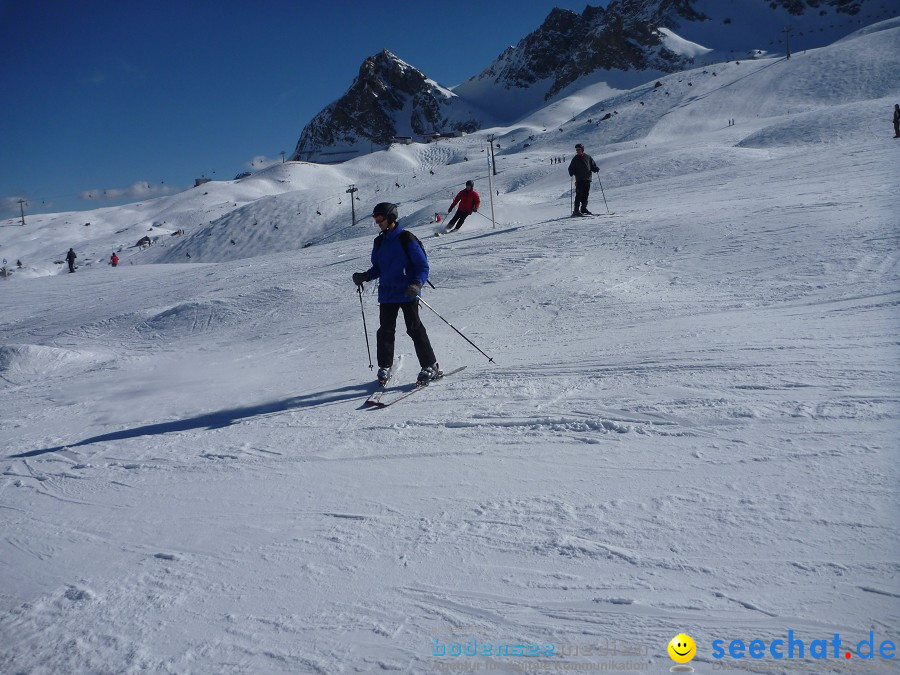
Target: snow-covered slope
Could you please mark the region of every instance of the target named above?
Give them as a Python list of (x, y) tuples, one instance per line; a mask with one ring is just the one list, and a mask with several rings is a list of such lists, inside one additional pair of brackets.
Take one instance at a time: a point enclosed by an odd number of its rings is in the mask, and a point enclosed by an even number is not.
[[(563, 669), (666, 671), (672, 664), (665, 646), (680, 631), (697, 640), (696, 671), (761, 664), (713, 657), (712, 640), (796, 639), (840, 639), (857, 665), (859, 641), (896, 639), (898, 628), (898, 335), (897, 153), (889, 114), (900, 93), (891, 65), (900, 46), (900, 28), (895, 20), (833, 46), (784, 59), (707, 67), (654, 81), (604, 103), (587, 89), (512, 128), (493, 129), (500, 144), (491, 227), (483, 134), (425, 146), (396, 148), (330, 168), (290, 162), (237, 182), (211, 183), (179, 195), (81, 215), (90, 227), (63, 213), (0, 228), (4, 255), (32, 268), (0, 281), (0, 512), (0, 672), (178, 672), (331, 673)], [(424, 299), (496, 361), (489, 362), (427, 309), (422, 315), (442, 364), (468, 369), (383, 411), (359, 409), (371, 386), (360, 302), (349, 276), (369, 263), (371, 219), (306, 249), (302, 245), (349, 222), (348, 184), (360, 186), (359, 214), (384, 198), (400, 201), (402, 218), (426, 241), (435, 286)], [(550, 158), (568, 154), (577, 139), (602, 166), (589, 206), (616, 215), (572, 220), (569, 175)], [(471, 176), (486, 203), (456, 234), (433, 240), (427, 222)], [(478, 645), (552, 645), (540, 657), (451, 655), (474, 640)], [(150, 228), (167, 234), (114, 269), (101, 264), (112, 245), (131, 243)], [(808, 652), (789, 671), (847, 673), (846, 658), (815, 659)], [(90, 261), (73, 274), (44, 274), (71, 244)], [(401, 383), (412, 381), (418, 365), (402, 329), (397, 339)], [(378, 308), (369, 286), (361, 298), (372, 341)], [(880, 672), (896, 672), (896, 660), (877, 659)]]
[[(689, 134), (715, 132), (736, 118), (743, 136), (734, 142), (752, 146), (768, 133), (797, 134), (797, 139), (824, 138), (833, 133), (852, 137), (875, 121), (824, 126), (815, 123), (819, 114), (851, 116), (864, 113), (856, 105), (891, 96), (897, 91), (890, 54), (897, 44), (895, 22), (887, 21), (864, 30), (863, 39), (847, 39), (825, 49), (810, 50), (787, 61), (773, 58), (717, 64), (653, 79), (619, 93), (603, 81), (586, 87), (537, 111), (514, 126), (492, 128), (467, 137), (393, 148), (338, 165), (325, 166), (296, 162), (276, 165), (238, 181), (210, 182), (180, 194), (98, 211), (28, 216), (28, 226), (20, 229), (17, 218), (7, 219), (2, 242), (4, 255), (12, 266), (19, 259), (26, 266), (19, 277), (65, 271), (64, 252), (73, 245), (83, 266), (105, 265), (113, 249), (126, 264), (152, 262), (217, 262), (288, 250), (297, 250), (334, 232), (336, 239), (369, 234), (371, 205), (380, 201), (401, 202), (408, 223), (429, 223), (435, 212), (444, 212), (465, 179), (486, 176), (485, 136), (493, 133), (500, 145), (496, 158), (503, 171), (495, 180), (500, 194), (517, 191), (530, 182), (536, 158), (569, 154), (576, 141), (603, 147), (604, 154)], [(135, 246), (146, 235), (156, 243), (146, 250)], [(614, 170), (608, 181), (633, 179)], [(347, 190), (352, 183), (357, 190), (352, 208)], [(354, 212), (360, 225), (350, 228)]]

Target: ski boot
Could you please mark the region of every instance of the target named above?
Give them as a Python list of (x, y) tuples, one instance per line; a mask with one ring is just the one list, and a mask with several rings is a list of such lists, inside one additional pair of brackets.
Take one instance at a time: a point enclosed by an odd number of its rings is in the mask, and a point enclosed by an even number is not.
[(443, 375), (443, 371), (441, 371), (437, 362), (436, 362), (431, 366), (427, 366), (422, 368), (417, 377), (416, 386), (425, 386), (432, 381), (441, 378)]

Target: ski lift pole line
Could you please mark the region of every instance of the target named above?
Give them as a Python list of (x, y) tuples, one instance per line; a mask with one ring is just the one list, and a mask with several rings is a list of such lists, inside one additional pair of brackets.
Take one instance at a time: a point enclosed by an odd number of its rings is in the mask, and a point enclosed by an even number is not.
[[(459, 184), (455, 182), (454, 183), (438, 188), (428, 193), (421, 195), (416, 201), (421, 201), (438, 194), (444, 193), (447, 190), (453, 190)], [(472, 180), (478, 181), (487, 176), (476, 175)], [(496, 164), (495, 169), (492, 173), (495, 175), (499, 172), (496, 171)]]
[[(492, 152), (488, 153), (487, 154), (488, 174), (489, 188), (489, 195), (491, 210), (491, 215), (492, 229), (496, 229), (496, 223), (494, 209), (494, 202), (493, 198), (494, 194), (492, 177), (493, 175), (492, 156)], [(492, 150), (493, 147), (493, 136), (491, 136), (488, 142)]]
[(351, 226), (354, 226), (356, 224), (355, 205), (355, 201), (354, 196), (358, 189), (355, 184), (351, 184), (345, 192), (350, 194), (350, 198), (351, 206), (352, 217)]
[(423, 299), (419, 296), (418, 301), (429, 309), (456, 332), (458, 334), (462, 337), (480, 353), (487, 358), (489, 362), (494, 363), (494, 360), (483, 351), (459, 330), (443, 317)]
[(311, 246), (322, 242), (330, 237), (346, 230), (351, 229), (355, 225), (348, 225), (340, 228), (326, 233), (319, 237), (303, 245), (303, 248), (307, 248)]

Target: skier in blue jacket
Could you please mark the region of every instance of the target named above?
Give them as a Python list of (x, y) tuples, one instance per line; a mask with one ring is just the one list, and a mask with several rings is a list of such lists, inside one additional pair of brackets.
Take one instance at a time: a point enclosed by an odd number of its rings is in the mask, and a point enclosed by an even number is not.
[(368, 281), (379, 279), (378, 300), (380, 307), (380, 326), (377, 332), (378, 381), (383, 385), (387, 383), (390, 368), (393, 362), (397, 314), (402, 310), (408, 335), (412, 338), (421, 369), (416, 384), (425, 384), (444, 375), (438, 364), (425, 328), (420, 319), (418, 300), (419, 294), (428, 277), (429, 266), (426, 254), (418, 239), (399, 224), (397, 205), (384, 202), (376, 205), (372, 215), (381, 232), (375, 239), (371, 255), (372, 266), (365, 272), (354, 273), (351, 278), (358, 287)]

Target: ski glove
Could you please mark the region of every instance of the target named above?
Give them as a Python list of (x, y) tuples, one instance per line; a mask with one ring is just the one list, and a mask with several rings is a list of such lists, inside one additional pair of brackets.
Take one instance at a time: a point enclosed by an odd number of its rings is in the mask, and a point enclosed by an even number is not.
[(411, 284), (405, 289), (405, 294), (411, 301), (416, 299), (421, 289), (421, 286), (417, 284)]
[(366, 273), (362, 272), (357, 272), (352, 275), (352, 279), (354, 283), (358, 286), (362, 285), (369, 280)]

